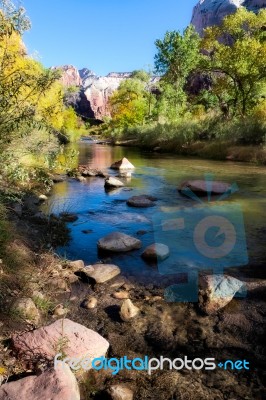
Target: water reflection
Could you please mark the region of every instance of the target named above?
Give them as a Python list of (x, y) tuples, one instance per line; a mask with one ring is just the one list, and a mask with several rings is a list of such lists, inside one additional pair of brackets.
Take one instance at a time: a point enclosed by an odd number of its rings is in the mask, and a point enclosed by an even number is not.
[[(73, 259), (83, 259), (88, 263), (93, 263), (101, 258), (97, 251), (97, 241), (105, 235), (113, 231), (120, 231), (135, 236), (140, 231), (147, 232), (140, 237), (143, 243), (143, 248), (126, 254), (111, 256), (112, 262), (117, 263), (126, 274), (150, 278), (156, 277), (156, 271), (146, 264), (140, 256), (144, 248), (154, 242), (152, 222), (152, 214), (161, 207), (168, 207), (193, 206), (193, 201), (180, 196), (177, 190), (179, 183), (186, 179), (203, 179), (205, 173), (211, 173), (215, 175), (215, 179), (238, 184), (240, 191), (232, 196), (228, 201), (241, 203), (243, 209), (251, 264), (262, 263), (265, 258), (264, 253), (266, 234), (265, 226), (266, 218), (265, 214), (266, 202), (266, 168), (239, 163), (212, 161), (142, 152), (137, 149), (96, 145), (80, 142), (78, 146), (80, 164), (88, 164), (93, 168), (101, 169), (110, 174), (116, 175), (116, 171), (109, 170), (109, 165), (125, 156), (137, 167), (127, 183), (127, 187), (108, 192), (104, 191), (104, 178), (88, 178), (86, 182), (81, 183), (73, 179), (55, 185), (47, 207), (54, 212), (68, 211), (77, 213), (79, 218), (77, 222), (69, 225), (72, 231), (72, 239), (69, 245), (58, 250), (61, 254)], [(139, 194), (149, 194), (155, 196), (159, 199), (157, 207), (149, 209), (135, 209), (127, 206), (126, 201), (129, 197)], [(90, 234), (83, 234), (87, 230)]]

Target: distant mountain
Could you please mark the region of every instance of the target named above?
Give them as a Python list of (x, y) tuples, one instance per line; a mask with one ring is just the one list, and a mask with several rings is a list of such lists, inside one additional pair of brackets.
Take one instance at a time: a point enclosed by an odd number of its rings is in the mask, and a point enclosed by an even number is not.
[[(87, 68), (79, 70), (71, 64), (59, 67), (52, 67), (52, 69), (61, 69), (63, 73), (61, 80), (64, 86), (68, 87), (75, 86), (80, 88), (79, 91), (69, 94), (66, 99), (66, 103), (74, 107), (79, 114), (86, 118), (93, 118), (101, 121), (105, 116), (110, 116), (110, 111), (108, 107), (108, 99), (116, 89), (117, 90), (122, 81), (131, 77), (132, 73), (128, 72), (118, 73), (120, 72), (112, 72), (105, 76), (97, 76), (94, 72)], [(151, 81), (154, 82), (160, 78), (152, 77)]]

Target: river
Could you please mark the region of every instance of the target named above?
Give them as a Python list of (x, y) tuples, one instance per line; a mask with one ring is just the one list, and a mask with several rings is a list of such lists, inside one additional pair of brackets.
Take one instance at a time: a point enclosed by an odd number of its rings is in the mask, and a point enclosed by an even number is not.
[[(158, 271), (146, 263), (140, 256), (144, 248), (154, 242), (152, 219), (157, 210), (166, 207), (192, 206), (194, 201), (186, 198), (178, 193), (177, 186), (186, 179), (204, 179), (204, 174), (213, 174), (216, 180), (223, 180), (229, 183), (237, 183), (239, 191), (226, 200), (226, 204), (237, 203), (241, 205), (244, 216), (250, 267), (258, 268), (264, 271), (266, 231), (266, 168), (254, 165), (242, 163), (214, 161), (181, 157), (173, 155), (144, 152), (136, 148), (117, 147), (81, 142), (76, 145), (79, 152), (79, 164), (88, 164), (93, 168), (98, 168), (115, 176), (116, 172), (109, 169), (110, 164), (126, 156), (136, 167), (131, 179), (127, 183), (127, 187), (108, 192), (104, 191), (104, 178), (88, 178), (83, 184), (72, 178), (54, 185), (46, 210), (57, 214), (64, 211), (78, 214), (78, 221), (68, 224), (71, 230), (71, 240), (68, 245), (57, 249), (59, 254), (69, 259), (83, 259), (87, 265), (103, 259), (97, 250), (97, 242), (100, 238), (113, 231), (119, 231), (140, 238), (143, 244), (142, 249), (124, 254), (111, 255), (111, 261), (120, 267), (125, 275), (147, 281), (160, 279)], [(129, 197), (139, 194), (147, 194), (155, 196), (159, 199), (156, 206), (148, 209), (134, 208), (127, 206), (126, 201)], [(140, 230), (147, 232), (143, 235), (137, 236)], [(91, 231), (86, 234), (81, 231)]]

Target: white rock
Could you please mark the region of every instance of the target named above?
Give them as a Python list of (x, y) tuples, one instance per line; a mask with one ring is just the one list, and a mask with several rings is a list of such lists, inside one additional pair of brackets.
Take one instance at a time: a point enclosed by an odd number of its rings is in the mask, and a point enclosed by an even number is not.
[(22, 316), (36, 323), (40, 322), (40, 315), (39, 311), (31, 298), (20, 298), (15, 301), (12, 307), (12, 312), (17, 312)]
[(95, 308), (97, 305), (97, 299), (94, 297), (90, 297), (84, 301), (83, 306), (84, 308), (91, 309)]
[(200, 277), (199, 282), (199, 302), (200, 308), (208, 314), (211, 314), (226, 306), (233, 298), (237, 292), (243, 290), (245, 286), (244, 283), (237, 279), (230, 276), (222, 275), (206, 275)]
[(127, 387), (123, 385), (112, 385), (109, 389), (108, 391), (112, 399), (113, 400), (133, 400), (133, 391)]
[(133, 164), (129, 162), (129, 160), (125, 157), (120, 160), (112, 164), (110, 168), (113, 169), (126, 171), (124, 170), (131, 170), (135, 168)]
[(138, 315), (139, 311), (140, 311), (139, 308), (134, 305), (130, 299), (128, 299), (123, 301), (120, 311), (120, 316), (123, 321), (128, 321)]
[(112, 187), (116, 188), (123, 187), (125, 186), (123, 182), (122, 181), (118, 179), (113, 177), (110, 177), (105, 180), (105, 187), (108, 188), (114, 188)]
[(95, 264), (85, 267), (84, 271), (87, 276), (94, 279), (97, 283), (103, 283), (108, 281), (121, 273), (120, 269), (118, 266), (111, 264)]

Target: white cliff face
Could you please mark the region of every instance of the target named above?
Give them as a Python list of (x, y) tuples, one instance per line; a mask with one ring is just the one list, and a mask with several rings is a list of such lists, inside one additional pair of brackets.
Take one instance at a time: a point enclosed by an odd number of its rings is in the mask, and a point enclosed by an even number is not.
[(110, 116), (110, 111), (108, 105), (108, 100), (115, 90), (117, 90), (121, 82), (131, 76), (131, 73), (110, 73), (105, 77), (89, 76), (83, 79), (83, 86), (85, 91), (85, 95), (90, 103), (96, 119), (102, 119), (103, 116)]
[[(86, 68), (84, 68), (78, 71), (76, 68), (70, 65), (60, 67), (63, 71), (63, 75), (61, 79), (63, 85), (67, 87), (72, 86), (79, 86), (80, 90), (79, 94), (72, 95), (69, 99), (69, 105), (73, 106), (77, 110), (80, 115), (90, 118), (95, 118), (101, 120), (105, 117), (110, 116), (110, 110), (108, 104), (108, 99), (118, 88), (122, 81), (131, 77), (131, 72), (120, 73), (112, 72), (105, 76), (104, 77), (98, 76), (92, 71)], [(157, 77), (152, 77), (150, 82), (151, 84), (155, 83), (160, 79)]]
[(208, 26), (219, 25), (225, 16), (234, 13), (239, 7), (243, 6), (247, 8), (248, 10), (256, 12), (260, 9), (266, 7), (266, 0), (200, 0), (196, 6), (194, 7), (191, 22), (195, 27), (197, 32), (202, 35), (204, 29)]
[(82, 84), (82, 82), (78, 69), (72, 65), (63, 65), (65, 66), (57, 67), (52, 67), (52, 69), (61, 69), (62, 71), (62, 76), (61, 81), (63, 85), (67, 87), (74, 86), (81, 86)]

